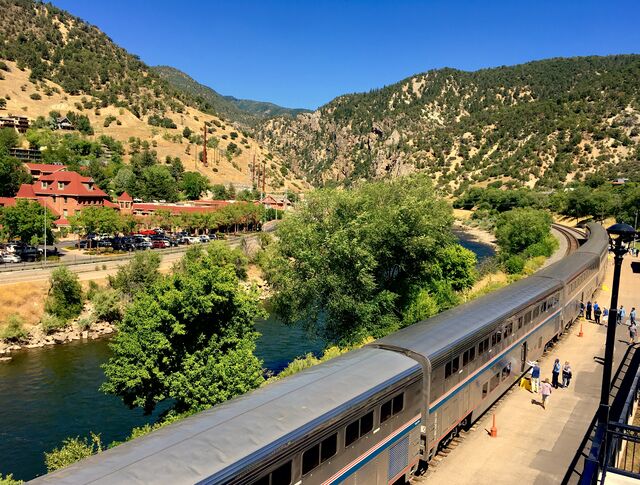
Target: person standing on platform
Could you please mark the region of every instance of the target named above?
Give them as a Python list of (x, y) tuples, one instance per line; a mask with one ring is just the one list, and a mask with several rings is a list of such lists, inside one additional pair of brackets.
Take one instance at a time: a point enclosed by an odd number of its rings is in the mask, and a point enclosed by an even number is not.
[(563, 388), (568, 388), (572, 377), (572, 373), (570, 365), (568, 361), (566, 361), (564, 365), (562, 370), (563, 384)]
[(633, 346), (636, 342), (637, 332), (637, 326), (635, 322), (631, 322), (629, 328), (630, 340), (629, 344)]
[(623, 305), (622, 305), (619, 310), (617, 316), (617, 324), (622, 324), (626, 315), (626, 312)]
[(542, 405), (543, 409), (546, 409), (546, 404), (552, 392), (552, 386), (549, 382), (548, 378), (546, 378), (542, 384), (541, 387), (542, 401)]
[(601, 321), (602, 309), (597, 304), (595, 305), (594, 306), (594, 315), (595, 323), (600, 325)]
[(580, 304), (579, 316), (582, 317), (584, 316), (585, 307), (584, 302), (581, 301)]
[(629, 315), (631, 323), (634, 324), (636, 323), (636, 311), (635, 307), (632, 307), (632, 309)]
[(553, 366), (552, 375), (552, 384), (553, 388), (557, 389), (559, 386), (559, 377), (561, 369), (560, 359), (556, 358)]
[(531, 373), (531, 393), (535, 393), (539, 392), (540, 384), (540, 376), (541, 370), (539, 365), (537, 361), (527, 363), (532, 366)]
[(587, 320), (591, 320), (592, 309), (592, 305), (591, 301), (588, 301), (586, 307), (586, 318)]

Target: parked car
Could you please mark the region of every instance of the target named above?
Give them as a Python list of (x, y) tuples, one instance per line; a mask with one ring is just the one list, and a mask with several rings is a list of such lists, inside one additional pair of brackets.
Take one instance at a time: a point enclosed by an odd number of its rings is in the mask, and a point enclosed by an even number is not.
[(100, 248), (108, 248), (112, 247), (112, 241), (109, 239), (101, 239), (97, 241), (97, 247)]
[(187, 244), (198, 244), (202, 243), (201, 239), (197, 236), (186, 236)]
[(137, 240), (135, 243), (135, 248), (139, 250), (144, 250), (151, 249), (153, 246), (151, 242), (147, 240), (141, 239), (143, 240)]
[(0, 263), (19, 263), (21, 262), (21, 258), (17, 255), (14, 253), (4, 253), (0, 255)]
[(152, 247), (155, 249), (161, 249), (169, 247), (169, 243), (166, 240), (162, 239), (153, 239), (152, 242)]
[(208, 235), (200, 235), (199, 237), (201, 242), (203, 243), (207, 243), (211, 240), (210, 239)]

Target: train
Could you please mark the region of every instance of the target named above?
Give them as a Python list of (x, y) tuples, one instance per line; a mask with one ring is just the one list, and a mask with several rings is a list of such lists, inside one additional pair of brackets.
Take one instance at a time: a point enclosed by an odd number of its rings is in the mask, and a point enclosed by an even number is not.
[(588, 224), (586, 242), (564, 259), (504, 288), (420, 322), (343, 355), (229, 401), (57, 471), (34, 479), (33, 484), (231, 484), (266, 485), (401, 484), (423, 467), (462, 429), (468, 428), (529, 369), (529, 362), (539, 358), (579, 316), (581, 303), (589, 300), (602, 282), (607, 262), (608, 236), (600, 224)]

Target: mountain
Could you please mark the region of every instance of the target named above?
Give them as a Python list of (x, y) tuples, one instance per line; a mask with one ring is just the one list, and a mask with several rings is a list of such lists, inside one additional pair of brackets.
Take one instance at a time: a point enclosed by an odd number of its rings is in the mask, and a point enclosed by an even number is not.
[[(162, 161), (168, 156), (180, 158), (188, 170), (199, 170), (215, 183), (233, 183), (240, 187), (252, 187), (251, 167), (254, 162), (264, 162), (267, 175), (267, 187), (273, 190), (288, 188), (299, 190), (306, 185), (283, 167), (280, 160), (254, 139), (248, 131), (232, 122), (220, 119), (212, 106), (197, 96), (175, 87), (135, 56), (114, 43), (108, 36), (95, 27), (61, 9), (35, 0), (0, 0), (0, 98), (4, 99), (2, 114), (24, 115), (32, 120), (42, 117), (42, 125), (52, 112), (86, 115), (96, 136), (108, 135), (124, 144), (126, 159), (139, 148), (141, 141), (149, 144)], [(207, 125), (211, 164), (207, 167), (194, 161), (201, 147), (203, 128)]]
[(201, 84), (182, 71), (169, 66), (157, 66), (152, 69), (176, 89), (193, 97), (204, 106), (210, 107), (216, 113), (234, 121), (249, 125), (253, 125), (263, 119), (278, 116), (294, 116), (301, 113), (310, 112), (310, 110), (285, 108), (272, 103), (235, 98), (231, 96), (223, 96), (210, 87)]
[(607, 168), (614, 174), (638, 169), (640, 154), (640, 55), (619, 55), (602, 57), (558, 58), (518, 65), (468, 72), (447, 68), (421, 73), (389, 86), (365, 93), (340, 96), (312, 113), (268, 120), (261, 126), (257, 137), (283, 158), (286, 166), (317, 184), (349, 184), (359, 179), (380, 178), (418, 171), (429, 172), (441, 188), (448, 192), (459, 191), (469, 185), (488, 185), (558, 187), (585, 173)]

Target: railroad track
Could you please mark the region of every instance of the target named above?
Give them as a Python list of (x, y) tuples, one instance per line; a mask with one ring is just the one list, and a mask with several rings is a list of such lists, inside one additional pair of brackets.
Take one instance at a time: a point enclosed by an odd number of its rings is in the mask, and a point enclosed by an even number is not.
[(567, 250), (565, 255), (569, 255), (580, 247), (580, 239), (584, 240), (586, 236), (583, 231), (578, 229), (569, 227), (554, 223), (551, 227), (563, 235), (567, 241)]

